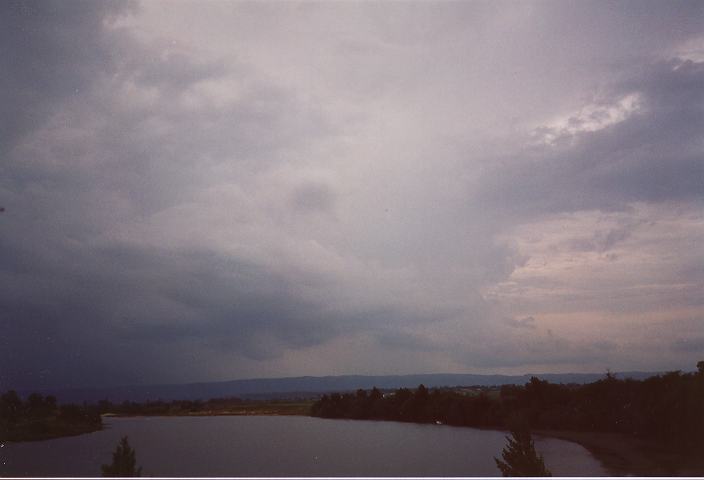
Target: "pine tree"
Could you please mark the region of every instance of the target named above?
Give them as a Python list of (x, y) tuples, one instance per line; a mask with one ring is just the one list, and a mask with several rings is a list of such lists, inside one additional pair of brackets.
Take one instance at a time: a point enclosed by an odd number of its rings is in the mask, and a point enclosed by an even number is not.
[(503, 461), (494, 457), (497, 466), (505, 477), (526, 477), (553, 476), (546, 467), (542, 456), (537, 454), (529, 430), (521, 428), (511, 429), (512, 438), (506, 437), (508, 443), (502, 452)]
[(103, 477), (136, 477), (141, 476), (142, 467), (136, 468), (136, 461), (135, 452), (129, 445), (127, 435), (120, 440), (113, 454), (113, 460), (111, 465), (104, 464), (101, 467)]

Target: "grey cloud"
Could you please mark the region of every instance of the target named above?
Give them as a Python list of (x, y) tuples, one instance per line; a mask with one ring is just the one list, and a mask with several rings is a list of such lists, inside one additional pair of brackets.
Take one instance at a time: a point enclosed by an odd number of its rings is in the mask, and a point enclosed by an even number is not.
[[(124, 245), (94, 249), (58, 248), (50, 259), (29, 258), (26, 251), (3, 244), (3, 258), (21, 259), (23, 274), (3, 268), (0, 277), (11, 286), (4, 291), (1, 313), (5, 344), (2, 350), (3, 384), (18, 385), (36, 378), (43, 371), (43, 383), (55, 385), (100, 382), (103, 368), (108, 364), (119, 365), (122, 380), (143, 381), (136, 373), (142, 370), (141, 363), (145, 352), (184, 348), (184, 354), (196, 346), (203, 351), (219, 351), (259, 360), (279, 357), (286, 348), (302, 348), (319, 344), (344, 332), (354, 331), (364, 325), (358, 318), (331, 310), (328, 306), (302, 299), (290, 282), (259, 266), (213, 253), (147, 249)], [(169, 360), (181, 368), (188, 359), (171, 352)], [(83, 363), (82, 357), (100, 356), (100, 362)], [(158, 382), (152, 371), (143, 375)], [(41, 355), (27, 355), (31, 351), (41, 351)]]
[(635, 114), (621, 122), (594, 132), (578, 133), (572, 145), (537, 147), (512, 161), (500, 162), (504, 166), (492, 170), (481, 178), (477, 201), (488, 202), (511, 215), (532, 215), (593, 209), (620, 210), (629, 202), (701, 201), (704, 164), (698, 140), (699, 132), (704, 129), (704, 95), (698, 86), (704, 81), (704, 63), (684, 62), (661, 62), (630, 80), (613, 86), (615, 99), (626, 92), (639, 91), (643, 96), (646, 110)]
[(91, 86), (96, 77), (114, 72), (115, 60), (112, 55), (112, 43), (115, 39), (103, 29), (103, 22), (133, 8), (133, 3), (124, 1), (104, 2), (79, 1), (67, 2), (54, 1), (7, 1), (0, 5), (0, 100), (3, 109), (0, 126), (0, 151), (6, 152), (28, 131), (44, 122), (48, 113), (63, 99), (76, 95)]
[[(549, 330), (544, 333), (538, 333), (533, 330), (521, 332), (520, 338), (491, 338), (463, 347), (456, 345), (451, 348), (451, 355), (463, 364), (473, 367), (514, 367), (524, 365), (558, 365), (563, 364), (580, 365), (601, 365), (605, 368), (624, 362), (624, 356), (619, 352), (615, 343), (603, 340), (595, 341), (579, 341), (568, 339)], [(640, 352), (632, 351), (627, 354), (637, 356)]]
[(143, 58), (134, 58), (134, 54), (129, 55), (130, 61), (124, 66), (128, 72), (133, 72), (131, 76), (139, 83), (149, 86), (156, 86), (164, 90), (168, 93), (178, 92), (199, 81), (208, 78), (216, 78), (227, 74), (232, 68), (225, 65), (221, 62), (212, 62), (199, 61), (190, 56), (180, 52), (167, 52), (159, 56), (159, 52), (150, 52), (146, 50)]
[(606, 352), (610, 352), (615, 350), (618, 346), (616, 343), (608, 340), (600, 340), (591, 343), (591, 346), (598, 351)]
[(443, 347), (425, 337), (419, 335), (396, 331), (392, 332), (386, 331), (377, 336), (377, 340), (380, 345), (385, 348), (406, 349), (412, 350), (418, 352), (435, 352), (440, 351)]
[[(190, 371), (184, 354), (217, 351), (253, 359), (278, 358), (286, 348), (303, 348), (323, 342), (356, 325), (318, 302), (303, 299), (287, 278), (248, 261), (221, 255), (116, 243), (106, 245), (98, 239), (107, 230), (189, 199), (210, 180), (200, 172), (218, 168), (242, 183), (241, 173), (262, 168), (262, 161), (274, 161), (280, 148), (302, 141), (305, 129), (326, 133), (326, 128), (313, 113), (305, 118), (294, 96), (256, 76), (239, 65), (228, 69), (219, 63), (206, 63), (181, 54), (162, 55), (118, 32), (104, 30), (105, 18), (126, 11), (129, 5), (74, 2), (68, 6), (50, 3), (3, 4), (4, 48), (25, 48), (2, 58), (9, 60), (3, 94), (9, 94), (3, 114), (3, 145), (15, 147), (3, 166), (5, 176), (0, 182), (4, 206), (0, 279), (9, 286), (0, 293), (3, 353), (2, 385), (79, 385), (87, 383), (160, 381), (169, 360), (180, 364), (185, 374)], [(241, 100), (229, 105), (202, 105), (185, 118), (173, 102), (197, 81), (220, 78), (232, 74), (250, 84)], [(128, 81), (140, 88), (158, 87), (156, 102), (150, 109), (125, 107), (114, 93)], [(32, 136), (31, 141), (17, 149), (18, 139)], [(71, 122), (53, 120), (57, 111)], [(79, 138), (64, 135), (68, 130), (82, 134)], [(73, 95), (80, 93), (82, 103), (73, 102)], [(27, 104), (17, 101), (25, 95), (32, 101)]]
[(294, 191), (291, 197), (293, 207), (297, 210), (303, 212), (329, 212), (334, 208), (335, 200), (335, 194), (331, 188), (325, 184), (317, 182), (309, 182), (297, 187)]
[(678, 273), (683, 279), (690, 282), (704, 284), (704, 264), (698, 263), (700, 264), (689, 264), (680, 269)]
[[(8, 210), (0, 215), (0, 365), (0, 388), (204, 380), (249, 374), (290, 354), (298, 356), (348, 338), (371, 338), (369, 362), (386, 369), (387, 352), (421, 351), (471, 368), (592, 361), (613, 350), (607, 344), (577, 345), (536, 328), (533, 317), (501, 321), (507, 314), (480, 294), (482, 288), (505, 280), (529, 260), (511, 241), (496, 240), (510, 227), (551, 213), (589, 209), (622, 209), (630, 202), (701, 201), (701, 102), (702, 64), (660, 63), (644, 68), (629, 66), (625, 75), (606, 75), (605, 103), (635, 90), (642, 94), (645, 110), (614, 126), (566, 138), (555, 148), (534, 147), (512, 158), (488, 152), (488, 167), (458, 160), (450, 131), (472, 130), (473, 123), (455, 115), (437, 92), (447, 92), (453, 107), (478, 86), (504, 85), (486, 94), (487, 101), (512, 102), (502, 70), (515, 70), (541, 85), (547, 66), (575, 66), (574, 53), (604, 54), (605, 61), (587, 61), (588, 67), (646, 56), (660, 41), (666, 48), (700, 30), (701, 3), (621, 3), (604, 10), (585, 4), (540, 4), (535, 16), (508, 15), (493, 3), (428, 5), (307, 5), (301, 9), (275, 4), (243, 4), (226, 26), (233, 43), (198, 46), (211, 54), (200, 57), (188, 49), (189, 33), (208, 35), (194, 17), (193, 32), (167, 32), (178, 40), (141, 41), (132, 34), (145, 13), (128, 2), (4, 3), (0, 8), (1, 201)], [(634, 227), (627, 223), (576, 239), (570, 248), (605, 252), (631, 239)], [(519, 94), (558, 106), (579, 87), (559, 92), (522, 90)], [(565, 294), (585, 304), (602, 306), (610, 299), (577, 292)], [(328, 39), (330, 14), (349, 23), (340, 36)], [(464, 168), (479, 176), (478, 189), (463, 189)], [(294, 22), (312, 37), (289, 38)], [(145, 22), (155, 29), (171, 17), (160, 15)], [(695, 266), (681, 275), (697, 281), (702, 272)], [(524, 39), (539, 54), (524, 56)], [(342, 370), (330, 353), (322, 362)], [(500, 29), (523, 28), (514, 38)], [(126, 26), (110, 22), (127, 14)], [(478, 137), (491, 129), (480, 122)], [(328, 16), (304, 16), (324, 9)], [(301, 57), (280, 58), (281, 50)], [(659, 30), (653, 38), (638, 31)], [(390, 370), (411, 368), (397, 362)], [(585, 121), (575, 116), (572, 128)]]
[[(48, 125), (24, 126), (24, 133), (35, 132), (35, 137), (29, 146), (18, 148), (6, 159), (4, 184), (7, 190), (5, 202), (14, 211), (33, 209), (46, 221), (71, 223), (72, 235), (93, 234), (127, 216), (147, 216), (176, 204), (192, 201), (193, 196), (212, 186), (214, 176), (218, 181), (241, 185), (278, 160), (285, 147), (292, 149), (314, 135), (327, 135), (331, 129), (311, 106), (303, 106), (292, 93), (272, 84), (241, 65), (225, 67), (220, 63), (206, 62), (178, 53), (160, 56), (161, 45), (154, 46), (155, 52), (130, 38), (119, 37), (114, 46), (121, 60), (119, 73), (108, 78), (96, 74), (90, 92), (82, 94), (82, 103), (61, 103), (62, 97), (55, 94), (43, 113), (48, 117), (57, 110), (66, 118)], [(217, 102), (183, 108), (178, 103), (189, 88), (204, 80), (221, 80), (229, 75), (248, 85), (237, 102)], [(119, 90), (131, 82), (139, 90), (158, 86), (149, 105), (125, 106)], [(318, 192), (319, 201), (331, 199), (325, 192)], [(66, 132), (81, 132), (79, 139)]]
[[(634, 230), (639, 226), (639, 222), (632, 222), (628, 224), (605, 230), (597, 230), (592, 236), (584, 238), (577, 238), (567, 241), (567, 248), (574, 251), (591, 251), (601, 253), (607, 252), (620, 243), (631, 237)], [(612, 255), (611, 259), (616, 259)]]
[(683, 339), (678, 340), (673, 343), (671, 348), (676, 351), (681, 352), (704, 353), (704, 337), (696, 337)]
[(505, 323), (510, 326), (515, 328), (519, 328), (536, 329), (535, 320), (536, 319), (531, 316), (519, 319), (507, 318), (504, 319)]
[(483, 342), (467, 345), (464, 349), (454, 348), (451, 354), (463, 364), (476, 368), (497, 367), (514, 367), (522, 365), (543, 364), (578, 363), (593, 360), (593, 355), (575, 349), (573, 345), (563, 339), (557, 340), (548, 337), (522, 341), (487, 339)]
[(597, 232), (595, 236), (599, 243), (599, 248), (602, 252), (610, 249), (618, 243), (628, 238), (632, 232), (632, 227), (628, 228), (617, 228), (611, 229), (606, 232)]

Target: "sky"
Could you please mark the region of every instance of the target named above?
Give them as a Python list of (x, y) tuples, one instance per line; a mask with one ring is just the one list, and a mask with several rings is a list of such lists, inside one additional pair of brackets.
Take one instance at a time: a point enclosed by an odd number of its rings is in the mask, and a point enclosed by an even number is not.
[(10, 1), (0, 3), (0, 212), (0, 390), (229, 380), (239, 378), (353, 374), (580, 372), (693, 370), (704, 350), (704, 2), (640, 1), (542, 1), (188, 2)]

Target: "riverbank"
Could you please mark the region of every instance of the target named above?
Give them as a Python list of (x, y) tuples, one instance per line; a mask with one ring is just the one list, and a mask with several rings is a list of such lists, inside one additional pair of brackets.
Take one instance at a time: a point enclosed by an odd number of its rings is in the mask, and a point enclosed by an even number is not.
[[(610, 433), (546, 430), (537, 430), (533, 432), (535, 437), (551, 437), (573, 442), (582, 446), (592, 454), (613, 476), (704, 476), (704, 460), (693, 459), (674, 452), (664, 451), (662, 447), (654, 443), (626, 435)], [(186, 416), (190, 417), (223, 416), (308, 416), (310, 402), (256, 402), (240, 404), (236, 409), (199, 411), (187, 413), (183, 412), (159, 415), (156, 416)], [(57, 421), (43, 424), (41, 430), (37, 425), (31, 426), (27, 424), (15, 430), (12, 436), (3, 439), (15, 442), (22, 442), (44, 440), (90, 433), (101, 429), (103, 425), (69, 423)], [(104, 414), (105, 417), (130, 417), (153, 416), (145, 414), (136, 413), (132, 414)]]
[(103, 426), (102, 423), (88, 422), (79, 422), (67, 421), (59, 419), (49, 419), (37, 422), (23, 422), (16, 425), (11, 428), (3, 428), (0, 432), (0, 441), (19, 442), (26, 442), (47, 440), (64, 437), (80, 435), (101, 430)]
[(312, 401), (284, 402), (279, 401), (274, 402), (247, 402), (233, 404), (229, 404), (223, 408), (212, 408), (193, 411), (175, 408), (164, 409), (156, 411), (153, 409), (145, 409), (143, 412), (138, 409), (127, 412), (117, 412), (104, 414), (104, 416), (123, 417), (152, 416), (269, 416), (276, 416), (280, 415), (291, 416), (309, 416)]
[[(694, 459), (672, 452), (663, 451), (657, 444), (627, 435), (611, 433), (547, 430), (535, 430), (534, 435), (561, 439), (579, 444), (586, 449), (616, 476), (704, 476), (704, 462), (697, 463)], [(310, 416), (310, 408), (313, 402), (252, 402), (230, 405), (224, 409), (213, 409), (190, 412), (182, 410), (158, 413), (144, 412), (105, 414), (105, 416), (124, 417), (157, 416), (275, 416)]]
[[(614, 433), (587, 432), (554, 430), (535, 430), (534, 435), (561, 439), (580, 444), (596, 458), (615, 476), (704, 476), (704, 463), (677, 453), (664, 451), (661, 446), (635, 437)], [(236, 406), (229, 405), (227, 409), (216, 409), (191, 412), (181, 411), (173, 411), (156, 414), (135, 412), (128, 414), (105, 414), (105, 416), (126, 417), (155, 416), (275, 416), (310, 416), (310, 407), (313, 402), (261, 402), (243, 403)]]
[(698, 459), (673, 451), (667, 451), (655, 443), (628, 435), (613, 433), (543, 430), (536, 430), (533, 435), (557, 438), (578, 443), (588, 450), (608, 469), (616, 476), (704, 476), (704, 459)]

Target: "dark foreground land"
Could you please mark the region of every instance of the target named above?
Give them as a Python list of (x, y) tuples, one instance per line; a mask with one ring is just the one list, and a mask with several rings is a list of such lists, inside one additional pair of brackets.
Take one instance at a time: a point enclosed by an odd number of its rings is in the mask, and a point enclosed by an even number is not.
[(377, 389), (369, 391), (359, 390), (355, 393), (325, 395), (312, 406), (312, 415), (327, 418), (367, 419), (444, 424), (480, 428), (507, 429), (519, 422), (534, 431), (582, 444), (617, 474), (657, 475), (704, 475), (702, 448), (704, 442), (704, 362), (700, 362), (696, 373), (673, 372), (641, 380), (620, 380), (609, 374), (602, 380), (584, 385), (570, 385), (554, 384), (534, 378), (523, 386), (505, 385), (496, 389), (428, 389), (421, 385), (415, 390), (399, 389), (392, 393), (383, 393)]
[(279, 401), (246, 401), (236, 398), (213, 399), (206, 401), (177, 401), (169, 402), (157, 401), (140, 403), (128, 402), (117, 404), (104, 401), (94, 405), (57, 405), (54, 397), (33, 393), (24, 401), (12, 390), (0, 396), (0, 441), (29, 441), (44, 440), (93, 432), (102, 429), (102, 416), (204, 416), (227, 415), (309, 415), (313, 400)]
[(56, 405), (55, 397), (32, 394), (24, 402), (11, 390), (0, 397), (0, 441), (20, 441), (41, 440), (91, 432), (102, 428), (101, 415), (128, 416), (295, 415), (310, 415), (327, 418), (361, 419), (443, 424), (504, 430), (519, 422), (527, 426), (536, 434), (564, 439), (581, 444), (616, 475), (663, 476), (704, 476), (704, 457), (701, 453), (704, 442), (704, 362), (700, 362), (696, 373), (673, 372), (641, 380), (620, 380), (609, 374), (604, 379), (586, 385), (554, 384), (534, 378), (523, 386), (510, 385), (494, 388), (439, 388), (430, 390), (421, 385), (415, 390), (403, 388), (394, 391), (360, 390), (354, 393), (323, 395), (318, 401), (306, 400), (247, 401), (237, 398), (219, 398), (206, 401), (177, 401), (125, 402), (118, 404), (102, 401), (94, 405)]
[(537, 435), (562, 439), (580, 444), (596, 457), (602, 464), (616, 476), (704, 476), (704, 458), (695, 454), (690, 454), (671, 449), (655, 441), (650, 441), (630, 435), (615, 433), (566, 431), (562, 430), (540, 430), (533, 432)]
[(32, 394), (24, 401), (12, 390), (0, 396), (0, 441), (34, 441), (82, 434), (100, 430), (102, 426), (101, 418), (97, 408), (88, 406), (68, 405), (57, 406), (55, 397), (50, 396), (44, 397), (38, 394)]

